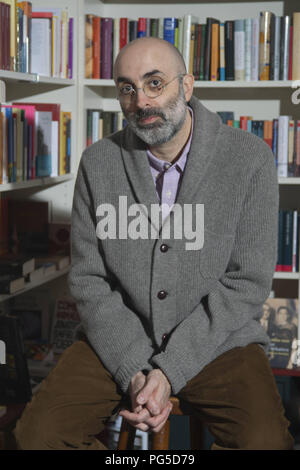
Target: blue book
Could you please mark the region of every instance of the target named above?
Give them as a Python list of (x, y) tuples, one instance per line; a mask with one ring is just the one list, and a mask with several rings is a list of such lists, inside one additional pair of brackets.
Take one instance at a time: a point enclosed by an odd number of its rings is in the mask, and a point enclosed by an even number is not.
[(7, 125), (7, 150), (8, 172), (8, 182), (14, 182), (13, 174), (14, 160), (14, 130), (13, 121), (12, 108), (10, 107), (6, 107), (5, 109), (6, 113)]
[(176, 22), (176, 18), (164, 18), (164, 28), (163, 39), (167, 41), (174, 45), (175, 45), (175, 36)]

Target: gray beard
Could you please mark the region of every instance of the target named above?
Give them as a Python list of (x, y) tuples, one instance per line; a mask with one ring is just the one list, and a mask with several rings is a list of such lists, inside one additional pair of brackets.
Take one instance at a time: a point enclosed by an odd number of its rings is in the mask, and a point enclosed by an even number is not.
[[(182, 88), (180, 90), (178, 96), (169, 102), (166, 108), (163, 109), (143, 110), (139, 113), (124, 113), (129, 126), (136, 135), (143, 141), (150, 146), (159, 145), (163, 144), (171, 140), (179, 131), (182, 127), (185, 120), (187, 109), (187, 105)], [(146, 126), (141, 126), (138, 122), (141, 117), (146, 117), (152, 115), (158, 115), (161, 119), (153, 123)]]

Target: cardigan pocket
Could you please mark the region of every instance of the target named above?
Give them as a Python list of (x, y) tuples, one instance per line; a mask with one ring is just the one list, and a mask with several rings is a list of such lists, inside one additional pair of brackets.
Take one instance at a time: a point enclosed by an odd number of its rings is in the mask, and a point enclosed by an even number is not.
[(234, 235), (226, 234), (217, 234), (206, 229), (204, 233), (204, 244), (200, 252), (200, 272), (203, 278), (208, 279), (219, 279), (225, 272), (230, 259), (231, 252), (234, 241)]

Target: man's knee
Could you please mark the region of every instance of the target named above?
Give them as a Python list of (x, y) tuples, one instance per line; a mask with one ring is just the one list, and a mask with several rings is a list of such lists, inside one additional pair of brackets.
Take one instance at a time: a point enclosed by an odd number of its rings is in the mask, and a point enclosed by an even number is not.
[(237, 448), (247, 450), (289, 450), (293, 449), (294, 441), (286, 426), (281, 425), (268, 427), (257, 423), (244, 428), (244, 429), (237, 437)]

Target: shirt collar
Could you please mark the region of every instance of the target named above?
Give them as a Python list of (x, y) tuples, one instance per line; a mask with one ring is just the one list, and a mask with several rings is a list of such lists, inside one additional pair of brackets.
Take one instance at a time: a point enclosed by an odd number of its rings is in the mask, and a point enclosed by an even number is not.
[[(180, 168), (183, 173), (184, 169), (186, 162), (188, 153), (190, 149), (193, 132), (194, 122), (194, 114), (192, 109), (189, 105), (188, 108), (191, 114), (192, 119), (192, 123), (190, 136), (180, 156), (177, 160), (176, 163)], [(151, 167), (159, 171), (166, 169), (165, 164), (169, 162), (167, 162), (158, 158), (155, 155), (154, 156), (148, 148), (147, 153), (148, 159)]]

